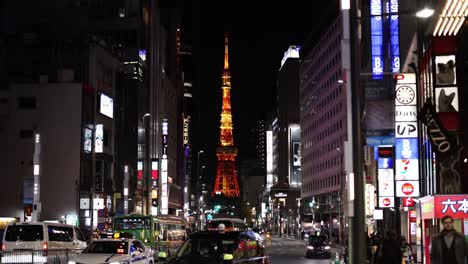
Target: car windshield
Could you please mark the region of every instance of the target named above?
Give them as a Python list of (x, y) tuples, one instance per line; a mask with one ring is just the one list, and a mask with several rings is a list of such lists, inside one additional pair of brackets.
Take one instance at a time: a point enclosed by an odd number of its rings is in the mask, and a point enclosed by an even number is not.
[(326, 244), (327, 242), (327, 241), (326, 237), (322, 236), (310, 236), (309, 239), (309, 244)]
[(207, 237), (205, 238), (192, 238), (188, 240), (182, 245), (177, 254), (177, 257), (192, 256), (208, 256), (212, 257), (216, 256), (220, 256), (224, 253), (233, 254), (234, 250), (238, 248), (238, 244), (235, 240), (231, 239), (219, 239), (219, 240)]
[(94, 241), (82, 252), (85, 253), (96, 253), (101, 254), (99, 253), (112, 254), (128, 254), (128, 242), (120, 241)]

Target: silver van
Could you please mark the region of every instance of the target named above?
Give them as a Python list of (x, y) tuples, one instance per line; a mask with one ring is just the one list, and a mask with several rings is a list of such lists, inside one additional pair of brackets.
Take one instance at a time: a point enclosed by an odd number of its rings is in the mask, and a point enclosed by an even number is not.
[(83, 250), (87, 245), (86, 239), (80, 229), (75, 226), (57, 223), (39, 222), (25, 222), (21, 223), (12, 223), (7, 226), (3, 235), (3, 241), (2, 250), (5, 251), (28, 250), (48, 250), (67, 249), (79, 251)]

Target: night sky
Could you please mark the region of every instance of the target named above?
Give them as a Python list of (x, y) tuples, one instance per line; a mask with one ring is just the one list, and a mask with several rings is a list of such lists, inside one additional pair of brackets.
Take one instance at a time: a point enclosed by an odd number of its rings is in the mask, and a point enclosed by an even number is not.
[[(255, 126), (257, 119), (263, 117), (266, 112), (276, 112), (276, 78), (284, 53), (290, 45), (303, 45), (313, 32), (318, 32), (328, 18), (325, 14), (330, 13), (339, 8), (338, 0), (330, 1), (280, 1), (281, 3), (263, 0), (251, 1), (207, 1), (197, 0), (190, 3), (188, 9), (195, 14), (193, 22), (190, 26), (194, 28), (194, 43), (196, 55), (200, 61), (200, 86), (202, 98), (200, 102), (201, 148), (206, 154), (202, 161), (207, 163), (208, 179), (214, 178), (216, 163), (215, 151), (219, 143), (219, 128), (221, 105), (221, 77), (223, 68), (224, 50), (224, 32), (228, 31), (230, 44), (229, 50), (232, 87), (231, 93), (234, 128), (234, 136), (235, 144), (239, 151), (238, 161), (256, 156), (253, 143), (250, 139), (251, 129)], [(317, 7), (311, 8), (311, 3)]]

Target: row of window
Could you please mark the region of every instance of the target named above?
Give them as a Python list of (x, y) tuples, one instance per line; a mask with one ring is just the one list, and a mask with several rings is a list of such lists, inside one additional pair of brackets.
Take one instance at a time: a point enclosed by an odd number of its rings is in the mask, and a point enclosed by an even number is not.
[(312, 142), (317, 143), (315, 142), (319, 142), (324, 139), (325, 139), (339, 131), (343, 128), (343, 120), (338, 120), (323, 130), (316, 136), (312, 139)]
[[(332, 168), (336, 168), (340, 165), (342, 160), (341, 156), (339, 157), (335, 157), (322, 162), (318, 162), (311, 166), (305, 169), (305, 174), (308, 175), (313, 174), (311, 175), (319, 174), (323, 172)], [(311, 162), (313, 164), (313, 160), (312, 158)]]
[(323, 157), (324, 154), (330, 152), (339, 152), (342, 148), (342, 143), (343, 141), (341, 137), (339, 137), (329, 142), (321, 148), (319, 150), (318, 148), (314, 149), (311, 154), (311, 158), (312, 160), (316, 160), (322, 157)]
[(335, 174), (322, 179), (311, 181), (313, 182), (303, 185), (304, 192), (311, 192), (316, 191), (327, 188), (339, 186), (340, 184), (340, 174)]

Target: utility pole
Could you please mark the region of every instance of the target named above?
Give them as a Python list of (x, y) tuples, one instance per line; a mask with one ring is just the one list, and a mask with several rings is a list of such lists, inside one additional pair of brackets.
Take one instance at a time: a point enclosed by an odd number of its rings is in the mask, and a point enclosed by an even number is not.
[(352, 225), (351, 229), (352, 235), (352, 244), (357, 246), (352, 248), (352, 255), (351, 264), (358, 264), (365, 263), (365, 247), (362, 245), (366, 245), (365, 236), (365, 221), (364, 198), (363, 156), (362, 119), (361, 99), (364, 97), (360, 85), (360, 74), (361, 68), (360, 61), (361, 49), (359, 43), (359, 33), (358, 16), (359, 0), (351, 0), (350, 5), (349, 23), (350, 43), (351, 75), (352, 124), (352, 147), (354, 155), (353, 159), (354, 185), (354, 213), (351, 221)]

